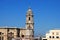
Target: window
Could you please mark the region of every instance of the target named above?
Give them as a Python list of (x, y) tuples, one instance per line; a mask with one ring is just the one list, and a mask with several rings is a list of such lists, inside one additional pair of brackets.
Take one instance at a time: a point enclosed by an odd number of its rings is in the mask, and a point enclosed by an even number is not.
[(13, 37), (14, 39), (14, 33), (10, 32), (9, 34), (8, 32), (8, 40), (12, 40)]
[(56, 36), (56, 38), (59, 38), (59, 36)]
[(48, 39), (44, 39), (42, 40), (46, 40)]
[(48, 37), (51, 38), (51, 36)]
[(18, 37), (20, 37), (20, 29), (18, 29), (17, 36)]
[(1, 31), (0, 34), (1, 36)]
[(4, 34), (3, 32), (2, 34)]
[(57, 35), (59, 35), (58, 31), (56, 34)]
[(5, 33), (0, 32), (0, 35), (3, 35)]
[(10, 37), (14, 36), (13, 35), (12, 31), (11, 33), (8, 33), (9, 38)]
[(54, 35), (54, 32), (51, 33)]
[(2, 37), (2, 40), (4, 40), (4, 37)]
[(54, 38), (54, 36), (51, 37)]
[(30, 21), (30, 16), (29, 19)]
[(39, 39), (35, 39), (33, 40), (37, 40)]
[(0, 40), (4, 40), (4, 37), (2, 35), (5, 33), (0, 32)]

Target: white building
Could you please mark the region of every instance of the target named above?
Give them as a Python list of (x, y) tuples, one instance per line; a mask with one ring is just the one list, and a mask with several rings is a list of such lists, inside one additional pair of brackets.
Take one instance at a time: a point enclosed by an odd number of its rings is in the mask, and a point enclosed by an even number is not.
[(45, 39), (43, 36), (42, 40), (60, 40), (60, 30), (50, 30), (47, 34), (46, 32)]

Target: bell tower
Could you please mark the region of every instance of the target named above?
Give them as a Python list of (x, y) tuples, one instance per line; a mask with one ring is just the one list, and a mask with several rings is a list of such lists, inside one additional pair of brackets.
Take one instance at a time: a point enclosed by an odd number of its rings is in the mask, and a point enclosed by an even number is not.
[(34, 29), (34, 24), (33, 17), (33, 13), (31, 9), (32, 8), (29, 8), (26, 15), (26, 28), (29, 29)]

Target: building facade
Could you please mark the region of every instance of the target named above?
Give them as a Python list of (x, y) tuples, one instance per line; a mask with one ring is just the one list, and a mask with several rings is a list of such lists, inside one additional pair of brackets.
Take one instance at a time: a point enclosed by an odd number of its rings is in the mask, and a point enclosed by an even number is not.
[(26, 24), (25, 28), (13, 28), (15, 27), (9, 28), (4, 27), (2, 28), (1, 26), (0, 31), (0, 40), (12, 40), (12, 38), (21, 38), (22, 40), (25, 39), (29, 40), (33, 40), (34, 34), (34, 24), (33, 17), (33, 13), (31, 9), (32, 8), (29, 8), (26, 15)]
[(45, 36), (47, 37), (43, 37), (42, 40), (60, 40), (60, 30), (51, 30), (47, 33), (46, 34)]

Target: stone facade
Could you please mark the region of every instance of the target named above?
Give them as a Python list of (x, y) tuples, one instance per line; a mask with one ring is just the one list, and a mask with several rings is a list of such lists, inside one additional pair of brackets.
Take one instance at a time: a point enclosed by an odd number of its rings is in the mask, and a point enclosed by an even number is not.
[(29, 8), (26, 15), (26, 24), (25, 28), (13, 28), (15, 27), (11, 28), (12, 27), (8, 28), (3, 27), (3, 29), (1, 26), (0, 31), (0, 40), (12, 40), (12, 38), (18, 38), (18, 37), (22, 39), (26, 38), (28, 40), (33, 40), (34, 34), (34, 27), (33, 14), (31, 8)]
[(0, 28), (0, 40), (10, 40), (8, 39), (16, 38), (18, 34), (17, 33), (17, 28)]

